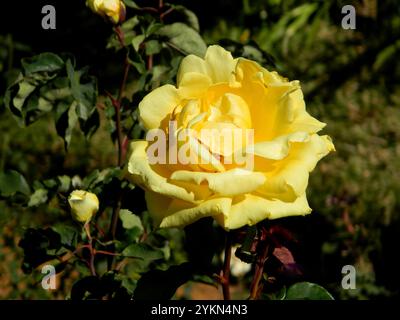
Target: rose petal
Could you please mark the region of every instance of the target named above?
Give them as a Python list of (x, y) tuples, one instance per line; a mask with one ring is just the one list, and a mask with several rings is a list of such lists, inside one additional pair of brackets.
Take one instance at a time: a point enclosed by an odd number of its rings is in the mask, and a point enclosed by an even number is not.
[(192, 72), (187, 72), (182, 75), (180, 80), (178, 89), (179, 95), (181, 99), (192, 99), (199, 98), (204, 95), (208, 88), (211, 84), (211, 79), (206, 75), (198, 73)]
[(275, 219), (288, 216), (305, 215), (310, 213), (311, 209), (308, 204), (305, 193), (292, 202), (286, 202), (279, 200), (271, 200), (252, 194), (247, 194), (244, 196), (240, 196), (233, 199), (232, 205), (228, 215), (220, 215), (216, 217), (219, 224), (227, 230), (236, 229), (248, 225), (253, 225), (265, 219)]
[(151, 168), (146, 151), (148, 145), (148, 141), (135, 141), (131, 143), (131, 148), (132, 152), (128, 164), (128, 172), (131, 173), (130, 178), (136, 183), (140, 185), (145, 189), (171, 197), (191, 202), (195, 200), (194, 194), (181, 187), (175, 185), (168, 182), (168, 179), (158, 174)]
[(304, 142), (309, 140), (309, 134), (305, 132), (296, 132), (294, 133), (278, 137), (275, 139), (270, 141), (260, 142), (250, 146), (246, 149), (247, 153), (253, 154), (265, 158), (275, 160), (281, 160), (285, 158), (289, 153), (290, 148), (293, 142)]
[(183, 171), (183, 170), (174, 172), (171, 176), (171, 180), (184, 181), (200, 185), (206, 182), (210, 190), (221, 196), (233, 196), (251, 192), (263, 185), (266, 180), (265, 176), (259, 172), (255, 172), (239, 169), (234, 169), (220, 173), (211, 173), (199, 172)]
[[(267, 179), (265, 184), (256, 191), (268, 197), (275, 197), (285, 201), (292, 201), (305, 192), (308, 182), (309, 173), (314, 169), (319, 160), (330, 152), (334, 150), (334, 146), (328, 136), (321, 136), (314, 134), (309, 139), (309, 141), (301, 143), (294, 143), (291, 151), (287, 157), (276, 163), (276, 169), (269, 172), (265, 172)], [(255, 161), (255, 166), (257, 171), (262, 170), (262, 168), (257, 166), (257, 158)]]
[(180, 99), (178, 94), (178, 90), (172, 85), (165, 85), (158, 88), (146, 95), (140, 103), (139, 106), (140, 117), (143, 124), (147, 130), (161, 127), (161, 123), (166, 120), (168, 116), (172, 113), (175, 107), (180, 103)]
[[(204, 201), (197, 205), (179, 200), (172, 200), (167, 207), (161, 208), (163, 217), (159, 227), (181, 227), (192, 223), (204, 217), (228, 214), (232, 200), (231, 198), (215, 198)], [(152, 199), (147, 196), (147, 204), (152, 200), (157, 200), (154, 198)], [(153, 214), (158, 215), (154, 211)]]

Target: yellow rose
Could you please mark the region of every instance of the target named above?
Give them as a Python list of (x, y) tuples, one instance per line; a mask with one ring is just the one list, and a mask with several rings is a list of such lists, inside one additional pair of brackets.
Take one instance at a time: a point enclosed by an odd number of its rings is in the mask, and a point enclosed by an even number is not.
[(69, 196), (68, 201), (71, 208), (71, 212), (73, 219), (79, 222), (83, 222), (85, 223), (89, 221), (92, 217), (99, 209), (99, 201), (96, 195), (92, 193), (82, 190), (74, 190)]
[(86, 4), (89, 6), (92, 11), (102, 16), (110, 19), (110, 21), (116, 24), (125, 20), (126, 8), (124, 3), (120, 0), (87, 0)]
[[(182, 227), (203, 217), (212, 216), (226, 230), (239, 228), (245, 225), (253, 225), (262, 220), (307, 214), (311, 212), (306, 196), (309, 173), (313, 170), (319, 160), (333, 150), (334, 146), (329, 137), (316, 134), (326, 125), (307, 113), (299, 81), (289, 81), (275, 72), (268, 71), (255, 62), (242, 58), (234, 59), (229, 52), (218, 46), (209, 46), (204, 59), (190, 54), (182, 60), (177, 78), (177, 86), (165, 85), (154, 90), (145, 97), (139, 105), (140, 118), (148, 133), (146, 140), (131, 142), (131, 153), (128, 165), (129, 178), (145, 189), (145, 196), (149, 212), (160, 227)], [(157, 140), (153, 136), (155, 128), (167, 132), (168, 156), (157, 162), (152, 157)], [(220, 133), (230, 133), (239, 130), (244, 132), (237, 145), (215, 141)], [(186, 150), (182, 153), (178, 152), (178, 157), (189, 152), (191, 161), (184, 163), (177, 161), (177, 155), (170, 151), (172, 146), (183, 147), (184, 143)], [(252, 160), (251, 168), (245, 163), (231, 157), (239, 153)], [(183, 131), (188, 131), (184, 139), (171, 144)], [(172, 121), (177, 128), (169, 126)], [(253, 134), (247, 134), (251, 129)]]

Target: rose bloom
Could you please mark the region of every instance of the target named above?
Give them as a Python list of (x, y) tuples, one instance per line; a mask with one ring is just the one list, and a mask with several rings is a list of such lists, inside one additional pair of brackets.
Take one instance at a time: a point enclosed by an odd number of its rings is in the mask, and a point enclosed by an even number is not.
[(125, 5), (122, 0), (87, 0), (86, 4), (89, 6), (92, 11), (104, 17), (108, 17), (114, 24), (121, 22), (125, 19), (126, 10)]
[[(168, 162), (162, 164), (152, 162), (147, 151), (153, 145), (151, 141), (141, 140), (131, 142), (131, 153), (128, 165), (129, 178), (144, 189), (148, 210), (156, 224), (161, 227), (182, 227), (204, 217), (211, 216), (226, 230), (239, 228), (246, 225), (253, 225), (265, 219), (274, 219), (288, 216), (305, 215), (311, 212), (306, 196), (309, 174), (315, 167), (317, 162), (335, 148), (328, 135), (321, 136), (316, 133), (326, 125), (307, 113), (299, 81), (289, 81), (275, 72), (268, 71), (255, 62), (242, 58), (234, 59), (229, 52), (218, 46), (210, 46), (203, 59), (194, 55), (185, 56), (180, 66), (177, 77), (177, 86), (165, 85), (149, 93), (139, 104), (140, 119), (146, 130), (159, 129), (168, 131), (170, 121), (176, 121), (179, 132), (190, 127), (189, 145), (199, 162), (186, 164)], [(213, 141), (216, 135), (200, 135), (201, 130), (233, 131), (239, 128), (244, 130), (253, 129), (254, 135), (253, 140), (243, 139), (239, 149)], [(223, 161), (238, 151), (253, 159), (252, 171), (241, 163)], [(200, 161), (212, 157), (213, 161)]]

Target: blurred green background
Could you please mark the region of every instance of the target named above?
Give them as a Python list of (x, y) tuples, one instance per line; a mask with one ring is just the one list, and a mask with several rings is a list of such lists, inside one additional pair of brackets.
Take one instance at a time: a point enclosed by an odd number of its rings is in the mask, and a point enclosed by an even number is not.
[[(186, 5), (198, 15), (202, 34), (208, 44), (220, 43), (229, 49), (236, 43), (257, 45), (274, 57), (277, 70), (287, 78), (300, 80), (309, 112), (328, 125), (323, 132), (332, 136), (337, 152), (322, 161), (311, 176), (308, 195), (313, 214), (302, 219), (290, 219), (286, 223), (296, 234), (301, 245), (298, 258), (306, 271), (307, 278), (327, 288), (339, 299), (399, 298), (400, 276), (398, 263), (400, 226), (400, 97), (400, 3), (395, 0), (380, 1), (374, 0), (355, 1), (247, 0), (239, 1), (215, 0), (210, 3), (206, 1), (173, 1)], [(0, 32), (0, 170), (13, 169), (23, 173), (28, 182), (61, 174), (84, 176), (95, 168), (102, 169), (115, 163), (115, 151), (103, 118), (101, 128), (89, 142), (76, 131), (71, 151), (67, 154), (52, 122), (45, 118), (25, 129), (20, 129), (3, 104), (3, 93), (17, 73), (20, 58), (48, 50), (56, 52), (69, 51), (77, 56), (79, 65), (90, 64), (94, 73), (106, 80), (98, 85), (108, 87), (117, 84), (121, 71), (112, 54), (103, 48), (110, 31), (81, 2), (64, 7), (56, 35), (49, 35), (28, 27), (33, 18), (29, 16), (12, 24), (13, 15), (2, 21)], [(40, 206), (36, 209), (22, 209), (0, 198), (0, 299), (23, 299), (64, 298), (77, 275), (72, 272), (65, 277), (64, 289), (52, 294), (42, 289), (27, 275), (21, 272), (22, 252), (17, 244), (24, 229), (30, 226), (46, 226), (58, 219), (58, 207)], [(357, 271), (357, 290), (345, 290), (341, 288), (342, 268), (346, 264), (354, 265)], [(341, 26), (342, 15), (341, 8), (347, 4), (353, 4), (357, 14), (355, 30), (344, 30)]]

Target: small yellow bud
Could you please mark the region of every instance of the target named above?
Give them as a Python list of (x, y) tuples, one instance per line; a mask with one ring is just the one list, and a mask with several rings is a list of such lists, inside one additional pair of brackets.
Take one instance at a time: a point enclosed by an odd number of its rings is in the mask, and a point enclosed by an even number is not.
[(82, 190), (74, 190), (69, 196), (68, 201), (71, 208), (71, 212), (73, 219), (79, 222), (83, 222), (85, 223), (89, 221), (92, 217), (99, 209), (99, 201), (96, 195), (92, 193)]
[(117, 24), (122, 22), (125, 20), (126, 8), (124, 3), (120, 0), (87, 0), (86, 3), (89, 8), (94, 12), (100, 15), (109, 19), (112, 23)]

